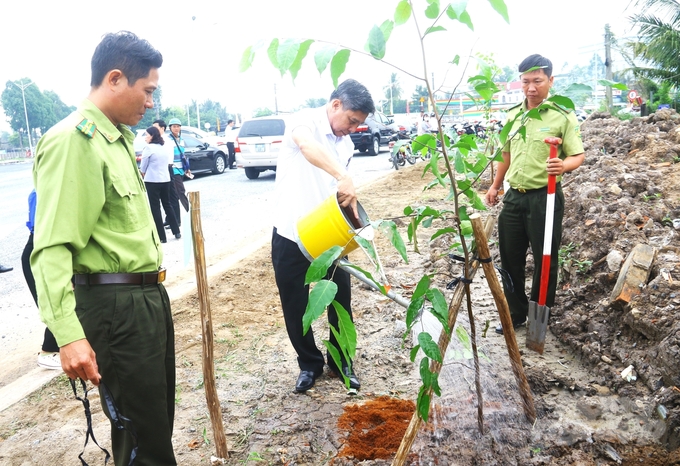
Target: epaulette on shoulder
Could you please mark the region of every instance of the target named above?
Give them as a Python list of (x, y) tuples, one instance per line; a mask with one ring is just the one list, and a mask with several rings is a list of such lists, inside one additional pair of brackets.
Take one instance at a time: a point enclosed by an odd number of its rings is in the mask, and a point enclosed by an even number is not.
[(83, 119), (76, 127), (79, 131), (86, 135), (89, 138), (93, 138), (96, 130), (96, 125), (91, 121), (87, 119)]

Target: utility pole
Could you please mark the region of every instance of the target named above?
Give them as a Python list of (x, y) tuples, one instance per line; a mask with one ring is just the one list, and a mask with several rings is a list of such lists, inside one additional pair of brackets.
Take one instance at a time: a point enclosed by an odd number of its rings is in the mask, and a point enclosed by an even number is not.
[(29, 148), (31, 155), (33, 155), (33, 150), (30, 127), (27, 114), (27, 110), (25, 96), (25, 89), (31, 85), (35, 83), (31, 82), (24, 84), (22, 80), (20, 85), (15, 83), (12, 83), (16, 86), (21, 89), (24, 109), (27, 132), (28, 136)]
[(200, 120), (199, 105), (197, 99), (195, 102), (196, 110), (197, 116), (196, 114), (197, 122), (197, 128), (201, 129), (200, 126)]
[[(606, 79), (611, 82), (613, 78), (612, 68), (611, 45), (612, 35), (610, 29), (609, 24), (605, 24), (605, 53)], [(607, 107), (611, 113), (613, 106), (612, 90), (611, 86), (606, 86), (606, 95)]]
[(277, 87), (275, 83), (274, 84), (274, 91), (275, 109), (275, 115), (278, 115), (279, 113), (278, 108), (277, 91)]

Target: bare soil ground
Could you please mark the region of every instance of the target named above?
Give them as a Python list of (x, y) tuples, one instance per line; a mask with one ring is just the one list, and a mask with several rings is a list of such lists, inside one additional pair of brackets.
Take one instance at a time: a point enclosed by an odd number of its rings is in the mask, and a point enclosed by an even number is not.
[[(543, 356), (524, 349), (525, 331), (520, 328), (517, 337), (539, 417), (533, 426), (525, 420), (503, 337), (492, 332), (499, 319), (481, 270), (472, 284), (472, 307), (482, 358), (484, 433), (478, 431), (474, 371), (460, 341), (454, 339), (441, 376), (442, 398), (435, 398), (431, 421), (420, 430), (407, 464), (416, 465), (531, 465), (680, 464), (680, 397), (678, 368), (680, 361), (680, 320), (676, 317), (680, 296), (680, 251), (677, 240), (680, 217), (680, 147), (679, 116), (673, 112), (660, 112), (650, 117), (624, 122), (595, 114), (583, 126), (587, 163), (563, 182), (566, 199), (563, 278)], [(417, 368), (408, 358), (413, 342), (403, 336), (405, 312), (399, 305), (358, 283), (354, 286), (353, 305), (358, 333), (358, 356), (354, 366), (363, 384), (357, 396), (349, 396), (338, 379), (323, 375), (306, 395), (292, 392), (298, 368), (284, 328), (267, 246), (210, 281), (217, 382), (230, 454), (228, 465), (389, 465), (394, 453), (387, 448), (399, 435), (420, 386)], [(76, 401), (63, 375), (0, 414), (0, 465), (77, 464), (86, 429), (81, 403)], [(200, 311), (197, 297), (193, 293), (173, 301), (176, 335), (178, 385), (174, 443), (179, 465), (209, 464), (215, 451), (203, 386)], [(423, 273), (433, 274), (435, 283), (450, 297), (445, 285), (460, 274), (460, 267), (446, 258), (448, 243), (444, 240), (428, 241), (438, 224), (419, 234), (420, 255), (409, 246), (409, 264), (405, 264), (381, 236), (377, 245), (393, 289), (408, 298)], [(423, 191), (422, 163), (397, 172), (362, 189), (360, 200), (372, 218), (394, 218), (406, 230), (402, 209), (407, 205), (445, 206), (443, 190)], [(637, 243), (653, 245), (658, 251), (651, 277), (630, 305), (612, 306), (608, 300), (620, 267), (613, 250), (624, 259)], [(108, 427), (95, 393), (91, 393), (95, 435), (107, 447)], [(376, 433), (364, 418), (368, 407), (389, 416), (374, 423), (385, 428)], [(103, 464), (103, 455), (90, 443), (85, 451), (88, 464)], [(638, 380), (625, 381), (620, 372), (633, 364)], [(358, 433), (372, 434), (375, 444), (356, 443)], [(314, 324), (317, 340), (329, 332), (322, 321)], [(457, 324), (470, 329), (466, 309), (461, 310)], [(437, 332), (436, 324), (423, 318), (422, 327)], [(349, 258), (362, 264), (360, 251)]]

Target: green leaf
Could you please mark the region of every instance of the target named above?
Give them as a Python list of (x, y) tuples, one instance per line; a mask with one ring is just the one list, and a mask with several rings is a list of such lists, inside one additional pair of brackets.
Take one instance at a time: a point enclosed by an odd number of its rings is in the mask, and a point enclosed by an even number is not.
[[(327, 340), (322, 340), (322, 341), (331, 357), (337, 367), (342, 367), (342, 360), (338, 349)], [(332, 331), (334, 329), (331, 327)], [(343, 376), (344, 378), (344, 373)]]
[(564, 96), (558, 95), (554, 95), (547, 99), (549, 101), (555, 102), (554, 103), (570, 109), (575, 110), (575, 106), (573, 102), (570, 98)]
[(437, 343), (433, 341), (432, 337), (429, 333), (425, 332), (421, 332), (418, 336), (418, 340), (421, 347), (426, 356), (438, 362), (443, 362), (441, 353)]
[(394, 21), (397, 26), (401, 25), (407, 22), (410, 18), (412, 11), (410, 3), (406, 0), (401, 0), (398, 4), (395, 11), (394, 17)]
[(427, 29), (423, 35), (423, 37), (435, 32), (446, 31), (446, 30), (447, 29), (442, 26), (434, 26), (427, 28)]
[(302, 61), (306, 56), (309, 49), (311, 45), (314, 41), (309, 39), (301, 43), (299, 50), (295, 59), (291, 65), (289, 69), (293, 80), (295, 80), (300, 69), (301, 69)]
[(415, 359), (417, 355), (419, 350), (420, 350), (420, 346), (418, 345), (417, 345), (411, 349), (410, 354), (410, 358), (411, 362), (415, 362)]
[(468, 0), (459, 0), (451, 2), (447, 10), (447, 15), (452, 19), (456, 20), (462, 14), (466, 11)]
[(378, 258), (373, 242), (365, 239), (358, 235), (355, 235), (353, 239), (359, 244), (374, 262), (377, 262)]
[(384, 35), (382, 30), (377, 26), (373, 26), (369, 34), (368, 43), (368, 51), (374, 58), (379, 60), (383, 58), (385, 54), (386, 44)]
[(477, 193), (476, 191), (473, 191), (472, 204), (472, 206), (474, 209), (483, 211), (487, 210), (485, 203)]
[(419, 369), (420, 376), (424, 386), (428, 388), (431, 386), (431, 381), (432, 373), (429, 368), (429, 360), (427, 357), (423, 357), (420, 362)]
[(412, 297), (406, 312), (406, 320), (407, 328), (411, 328), (419, 314), (422, 307), (423, 307), (425, 299), (422, 295), (419, 297)]
[(385, 20), (380, 26), (380, 28), (383, 33), (383, 35), (385, 43), (388, 41), (394, 28), (394, 22), (390, 20)]
[(279, 69), (282, 75), (289, 70), (297, 55), (300, 48), (300, 39), (286, 39), (284, 42), (279, 44), (277, 52), (277, 58), (279, 66)]
[(337, 88), (338, 84), (338, 80), (340, 76), (344, 73), (348, 61), (350, 56), (350, 50), (346, 49), (342, 49), (333, 56), (331, 63), (331, 75), (334, 86)]
[(526, 117), (528, 118), (540, 120), (542, 121), (539, 110), (537, 107), (526, 112)]
[(424, 388), (423, 386), (419, 393), (417, 403), (417, 408), (419, 416), (423, 419), (424, 422), (427, 422), (428, 420), (430, 405), (430, 396)]
[(604, 79), (600, 79), (597, 83), (603, 86), (608, 86), (619, 90), (626, 91), (630, 89), (625, 85), (625, 84), (612, 81)]
[(439, 374), (434, 373), (431, 380), (431, 386), (433, 391), (436, 395), (441, 397), (441, 389), (438, 383), (438, 380)]
[(331, 60), (334, 56), (336, 52), (336, 47), (332, 46), (327, 46), (322, 49), (317, 51), (314, 56), (315, 63), (318, 70), (320, 74), (325, 70)]
[[(463, 220), (462, 222), (461, 220), (461, 233), (465, 236), (469, 236), (473, 234), (472, 224), (471, 221), (467, 220)], [(474, 195), (477, 195), (475, 191)]]
[(254, 46), (248, 46), (243, 52), (239, 66), (239, 71), (244, 72), (249, 69), (252, 65), (253, 60), (255, 55), (255, 50)]
[(440, 6), (438, 2), (431, 2), (428, 6), (425, 11), (425, 16), (429, 19), (435, 19), (438, 17), (440, 10)]
[(339, 246), (332, 246), (313, 261), (309, 267), (305, 276), (305, 286), (313, 282), (317, 282), (324, 278), (328, 272), (328, 270), (335, 260), (341, 255), (343, 248)]
[(469, 220), (469, 216), (467, 212), (467, 208), (465, 206), (461, 206), (460, 208), (459, 206), (458, 214), (461, 221), (464, 220)]
[(306, 334), (312, 323), (322, 315), (324, 311), (333, 300), (337, 292), (337, 286), (334, 282), (327, 280), (320, 280), (310, 293), (308, 303), (303, 316), (303, 334)]
[(590, 93), (594, 90), (591, 86), (579, 83), (572, 83), (563, 91), (565, 94), (582, 93)]
[(454, 160), (454, 168), (457, 173), (461, 173), (462, 174), (466, 172), (466, 169), (463, 157), (463, 154), (459, 151), (455, 151), (454, 156), (453, 154)]
[(425, 296), (430, 286), (431, 282), (431, 276), (427, 275), (423, 275), (419, 281), (414, 292), (413, 291), (412, 299), (416, 299)]
[(426, 293), (427, 298), (433, 305), (431, 312), (443, 326), (445, 332), (448, 334), (450, 331), (448, 324), (448, 306), (445, 297), (439, 289), (431, 288)]
[(457, 55), (449, 62), (452, 64), (459, 65), (460, 60), (460, 56), (458, 55)]
[(469, 14), (466, 10), (460, 16), (459, 14), (458, 20), (463, 24), (467, 25), (470, 30), (474, 32), (474, 27)]
[(430, 241), (432, 241), (440, 236), (447, 234), (456, 234), (457, 232), (456, 228), (450, 227), (446, 227), (448, 228), (443, 228), (438, 230), (431, 236)]
[(332, 304), (336, 311), (338, 318), (338, 322), (340, 338), (338, 340), (342, 347), (345, 348), (350, 360), (354, 360), (356, 354), (357, 334), (355, 326), (349, 314), (341, 304), (334, 300)]
[(408, 216), (412, 214), (414, 211), (414, 209), (410, 206), (406, 206), (403, 211), (404, 215)]
[(405, 244), (398, 230), (396, 225), (393, 221), (387, 220), (383, 220), (380, 224), (380, 228), (387, 236), (391, 243), (401, 256), (404, 262), (408, 264), (408, 258)]
[(276, 69), (279, 69), (279, 63), (277, 57), (277, 53), (279, 45), (279, 40), (278, 38), (274, 38), (271, 42), (267, 50), (268, 58), (269, 56), (270, 61)]
[(458, 340), (461, 344), (466, 350), (471, 350), (472, 346), (470, 338), (468, 333), (465, 328), (458, 324), (455, 329), (455, 333)]
[(498, 14), (502, 16), (505, 21), (509, 24), (509, 18), (507, 6), (503, 0), (489, 0), (489, 1), (491, 5)]

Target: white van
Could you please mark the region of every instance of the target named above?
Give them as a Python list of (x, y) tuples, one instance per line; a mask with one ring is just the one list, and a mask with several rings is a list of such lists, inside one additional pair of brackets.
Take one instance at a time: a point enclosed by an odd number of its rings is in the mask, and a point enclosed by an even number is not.
[(285, 131), (285, 120), (281, 115), (257, 118), (245, 121), (240, 128), (235, 144), (236, 167), (245, 169), (245, 173), (248, 179), (257, 179), (260, 173), (266, 170), (276, 171), (279, 152)]

